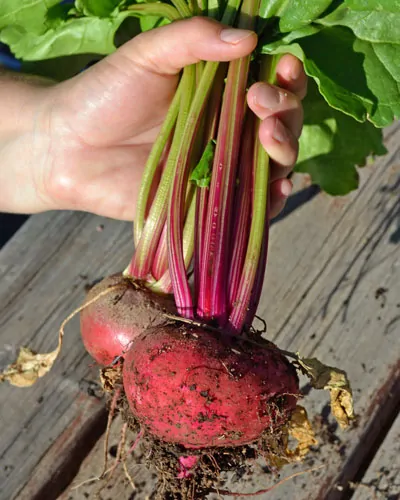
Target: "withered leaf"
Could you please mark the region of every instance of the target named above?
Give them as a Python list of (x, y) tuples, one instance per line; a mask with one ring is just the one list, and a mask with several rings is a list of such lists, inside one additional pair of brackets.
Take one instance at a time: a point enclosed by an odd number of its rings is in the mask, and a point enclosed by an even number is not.
[(350, 385), (346, 372), (337, 368), (325, 365), (315, 358), (302, 358), (297, 355), (297, 362), (304, 373), (311, 379), (311, 383), (314, 388), (329, 390), (331, 401), (331, 410), (341, 428), (345, 428), (349, 426), (349, 421), (355, 418), (354, 412), (352, 391)]

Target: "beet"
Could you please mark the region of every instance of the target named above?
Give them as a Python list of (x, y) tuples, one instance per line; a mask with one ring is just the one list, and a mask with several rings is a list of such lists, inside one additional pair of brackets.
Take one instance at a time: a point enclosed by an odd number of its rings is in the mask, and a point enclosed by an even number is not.
[(86, 297), (86, 301), (93, 299), (100, 293), (110, 287), (118, 285), (118, 288), (104, 295), (87, 307), (82, 310), (80, 318), (82, 339), (86, 349), (93, 358), (101, 365), (108, 365), (118, 356), (122, 355), (129, 347), (134, 338), (150, 327), (162, 325), (166, 320), (162, 312), (176, 313), (173, 297), (156, 295), (144, 287), (123, 277), (120, 273), (106, 278), (92, 288)]
[(123, 372), (124, 388), (132, 413), (153, 437), (168, 443), (179, 444), (187, 448), (201, 448), (235, 446), (247, 444), (259, 439), (265, 430), (272, 432), (287, 421), (296, 405), (297, 396), (299, 392), (298, 380), (295, 369), (280, 352), (269, 344), (259, 345), (244, 339), (193, 327), (168, 325), (150, 329), (136, 338), (125, 357)]

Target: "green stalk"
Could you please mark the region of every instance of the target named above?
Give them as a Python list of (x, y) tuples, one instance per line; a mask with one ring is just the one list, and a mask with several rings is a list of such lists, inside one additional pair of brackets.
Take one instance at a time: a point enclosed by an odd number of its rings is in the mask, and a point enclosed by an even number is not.
[[(155, 256), (152, 265), (152, 275), (156, 281), (161, 279), (161, 278), (168, 270), (168, 259), (167, 236), (167, 224), (165, 224), (163, 230)], [(185, 199), (185, 217), (184, 240), (185, 236), (186, 226), (188, 223), (188, 212), (190, 208), (194, 194), (195, 188), (193, 184), (188, 184), (187, 191)]]
[(164, 171), (149, 213), (147, 218), (133, 258), (125, 273), (135, 278), (147, 280), (150, 276), (150, 272), (153, 260), (167, 215), (167, 209), (171, 186), (174, 181), (174, 171), (181, 144), (181, 140), (190, 108), (195, 85), (195, 67), (193, 65), (185, 68), (183, 72), (181, 83), (182, 88), (181, 92), (180, 107), (174, 136), (165, 169)]
[[(192, 194), (187, 214), (183, 231), (183, 254), (186, 271), (189, 268), (194, 254), (194, 241), (196, 222), (195, 215), (196, 217), (196, 200), (197, 194), (194, 190)], [(169, 270), (167, 269), (163, 276), (156, 282), (149, 287), (155, 292), (162, 294), (169, 294), (173, 292), (171, 276)]]
[(197, 0), (197, 7), (198, 15), (206, 15), (207, 13), (207, 0)]
[(265, 236), (264, 232), (265, 220), (267, 213), (268, 181), (269, 181), (269, 158), (258, 140), (258, 136), (260, 121), (258, 120), (255, 133), (256, 141), (256, 146), (254, 163), (253, 186), (253, 204), (251, 218), (251, 223), (249, 239), (238, 292), (232, 303), (233, 305), (228, 322), (233, 331), (241, 334), (247, 315), (251, 296), (255, 281), (261, 253), (262, 243)]
[(182, 81), (178, 87), (163, 124), (158, 136), (153, 146), (147, 161), (143, 175), (138, 197), (135, 222), (134, 227), (134, 241), (137, 246), (143, 230), (147, 208), (149, 195), (157, 168), (163, 152), (177, 119), (181, 100), (182, 90)]
[(171, 0), (172, 4), (173, 4), (180, 15), (180, 16), (184, 18), (188, 18), (192, 16), (193, 15), (193, 11), (185, 1), (186, 0)]
[[(172, 184), (175, 184), (174, 173), (181, 144), (189, 144), (194, 133), (193, 121), (201, 110), (212, 86), (213, 79), (218, 68), (219, 62), (206, 62), (200, 81), (197, 88), (196, 95), (197, 100), (191, 115), (192, 119), (183, 139), (183, 133), (190, 108), (194, 78), (194, 68), (188, 66), (184, 69), (181, 82), (182, 88), (182, 93), (179, 112), (173, 140), (169, 154), (166, 167), (164, 171), (146, 221), (143, 225), (146, 212), (148, 195), (157, 165), (152, 164), (146, 181), (146, 185), (143, 189), (144, 195), (141, 201), (141, 221), (138, 226), (138, 233), (140, 237), (137, 241), (137, 248), (130, 264), (124, 274), (136, 278), (153, 282), (151, 275), (151, 266), (163, 228), (166, 218), (167, 206)], [(241, 0), (229, 0), (222, 21), (226, 24), (233, 24)], [(181, 15), (190, 13), (183, 0), (175, 0), (174, 4)], [(183, 259), (179, 256), (179, 273), (184, 271)], [(181, 215), (178, 220), (182, 231)], [(182, 257), (182, 248), (178, 253)], [(183, 3), (187, 10), (183, 9)], [(183, 284), (188, 280), (184, 279)]]
[[(176, 164), (174, 179), (169, 202), (167, 227), (168, 235), (169, 267), (171, 275), (175, 301), (177, 306), (178, 313), (185, 317), (192, 318), (194, 313), (192, 297), (187, 277), (183, 253), (183, 203), (185, 188), (188, 181), (190, 166), (190, 158), (205, 107), (208, 96), (210, 92), (219, 63), (210, 61), (205, 64), (194, 98), (183, 136), (180, 137), (181, 147)], [(224, 24), (231, 24), (235, 19), (240, 0), (229, 0), (223, 18)]]
[[(250, 232), (247, 249), (239, 286), (236, 296), (234, 297), (228, 323), (231, 330), (236, 333), (241, 333), (245, 327), (251, 324), (255, 314), (260, 296), (266, 263), (268, 236), (268, 227), (269, 167), (269, 157), (259, 140), (259, 129), (261, 121), (257, 119), (254, 138), (255, 142), (253, 169), (253, 197)], [(275, 72), (275, 61), (273, 57), (264, 57), (261, 67), (260, 78), (269, 82), (273, 81)]]
[(179, 314), (189, 318), (193, 317), (193, 306), (190, 288), (188, 282), (183, 253), (183, 240), (182, 235), (183, 221), (184, 196), (191, 167), (191, 157), (193, 148), (195, 144), (207, 98), (211, 89), (215, 74), (219, 63), (215, 62), (207, 62), (195, 94), (183, 134), (180, 138), (181, 146), (176, 161), (174, 179), (169, 200), (167, 230), (168, 235), (169, 268), (171, 275), (175, 300)]

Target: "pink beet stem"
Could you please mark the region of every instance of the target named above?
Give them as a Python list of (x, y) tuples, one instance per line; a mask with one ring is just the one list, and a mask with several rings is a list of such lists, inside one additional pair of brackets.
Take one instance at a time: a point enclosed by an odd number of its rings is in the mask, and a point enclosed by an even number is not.
[(154, 276), (155, 280), (159, 280), (163, 274), (167, 271), (168, 267), (167, 244), (167, 227), (165, 223), (154, 259), (152, 267), (152, 275)]
[[(255, 146), (254, 151), (252, 185), (252, 201), (250, 233), (248, 238), (246, 254), (239, 286), (232, 303), (232, 308), (229, 318), (229, 327), (233, 332), (241, 333), (245, 326), (249, 326), (252, 322), (257, 308), (261, 293), (267, 258), (268, 236), (269, 223), (268, 218), (269, 190), (269, 158), (259, 140), (259, 129), (261, 121), (257, 119), (254, 137)], [(269, 58), (262, 63), (262, 78), (270, 81), (274, 68), (274, 62)]]
[[(183, 133), (180, 139), (180, 149), (175, 161), (175, 169), (174, 182), (171, 190), (168, 211), (168, 247), (169, 267), (177, 310), (182, 317), (190, 318), (194, 316), (193, 302), (187, 277), (183, 253), (183, 240), (182, 236), (183, 226), (183, 207), (184, 195), (190, 172), (192, 166), (191, 157), (192, 150), (196, 142), (196, 134), (199, 129), (207, 101), (219, 64), (215, 62), (207, 62), (204, 67), (203, 73), (194, 95)], [(189, 66), (183, 71), (188, 71)], [(194, 75), (192, 81), (194, 82)]]
[(243, 105), (245, 94), (250, 56), (230, 62), (223, 100), (213, 167), (211, 185), (208, 204), (207, 223), (206, 228), (198, 298), (197, 314), (206, 320), (216, 320), (222, 327), (225, 323), (227, 318), (227, 291), (228, 265), (230, 257), (230, 228), (233, 196), (236, 178), (238, 156), (243, 120)]
[[(197, 311), (198, 315), (208, 321), (216, 321), (220, 326), (224, 326), (228, 318), (228, 277), (232, 243), (231, 237), (232, 212), (238, 160), (244, 115), (247, 82), (251, 55), (243, 58), (230, 62), (223, 100), (213, 167), (211, 185), (209, 197), (204, 249), (201, 267)], [(254, 29), (256, 17), (259, 5), (259, 0), (244, 0), (241, 7), (238, 28)]]
[[(194, 266), (194, 304), (197, 308), (199, 286), (200, 282), (201, 264), (203, 260), (204, 239), (207, 217), (209, 191), (209, 187), (197, 187), (196, 212)], [(204, 129), (204, 134), (205, 140), (203, 144), (203, 150), (211, 140), (215, 140), (217, 135), (219, 119), (219, 114), (222, 98), (224, 86), (224, 81), (227, 70), (227, 64), (221, 64), (218, 69), (215, 77), (215, 81), (208, 105)]]
[(253, 160), (255, 115), (249, 111), (245, 120), (244, 135), (240, 155), (238, 179), (238, 186), (236, 190), (234, 205), (235, 208), (232, 238), (233, 244), (233, 252), (230, 265), (229, 278), (229, 308), (232, 309), (232, 304), (237, 294), (240, 282), (247, 246), (250, 228), (251, 216), (252, 180), (252, 176), (253, 172), (251, 167)]

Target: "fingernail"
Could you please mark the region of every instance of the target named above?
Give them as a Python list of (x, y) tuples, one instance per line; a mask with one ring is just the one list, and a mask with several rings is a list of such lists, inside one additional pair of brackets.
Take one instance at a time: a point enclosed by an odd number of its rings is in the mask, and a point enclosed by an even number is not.
[(223, 29), (220, 33), (220, 39), (224, 42), (229, 43), (234, 45), (239, 43), (243, 41), (245, 39), (253, 35), (254, 33), (253, 31), (240, 29), (226, 28), (228, 29)]
[(285, 182), (282, 182), (281, 189), (281, 191), (282, 195), (286, 197), (286, 198), (289, 197), (292, 192), (293, 186), (292, 182), (288, 179), (286, 179)]
[(288, 141), (289, 137), (286, 128), (279, 119), (275, 119), (275, 126), (273, 131), (272, 136), (277, 142), (283, 143)]
[(254, 100), (255, 98), (255, 103), (261, 107), (269, 109), (276, 107), (280, 102), (280, 95), (279, 91), (275, 88), (271, 86), (267, 85), (260, 85), (255, 93)]

